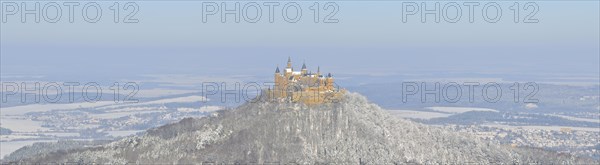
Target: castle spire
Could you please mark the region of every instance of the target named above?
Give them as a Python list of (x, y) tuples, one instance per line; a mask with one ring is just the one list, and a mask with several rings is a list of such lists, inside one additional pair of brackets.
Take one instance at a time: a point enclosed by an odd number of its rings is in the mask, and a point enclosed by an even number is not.
[(305, 64), (305, 62), (303, 62), (302, 69), (304, 70), (308, 69), (307, 68)]
[(291, 57), (288, 56), (287, 68), (292, 68), (292, 66)]
[(305, 62), (303, 62), (302, 69), (301, 68), (301, 73), (302, 75), (306, 75), (307, 73), (307, 68), (305, 64)]
[(279, 67), (277, 66), (275, 73), (280, 73)]
[(321, 76), (320, 70), (320, 66), (318, 66), (316, 76), (317, 78)]

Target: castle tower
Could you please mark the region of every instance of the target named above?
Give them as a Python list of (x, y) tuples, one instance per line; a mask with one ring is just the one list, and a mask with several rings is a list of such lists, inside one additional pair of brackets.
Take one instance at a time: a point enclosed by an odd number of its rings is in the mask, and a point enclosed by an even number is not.
[(317, 73), (317, 77), (320, 76), (320, 66), (318, 66)]
[(301, 68), (301, 73), (302, 75), (306, 75), (307, 73), (307, 68), (304, 62), (303, 61), (302, 70)]
[(281, 76), (279, 67), (277, 65), (276, 71), (275, 69), (274, 77), (275, 85), (277, 85)]
[(290, 57), (288, 57), (287, 67), (285, 68), (284, 73), (284, 79), (288, 80), (286, 79), (290, 77), (291, 76), (292, 76), (293, 69), (292, 66), (292, 62)]
[(334, 80), (331, 73), (330, 72), (327, 76), (326, 81), (326, 89), (331, 90), (333, 90), (334, 89), (333, 84), (334, 84)]
[(318, 66), (317, 73), (316, 77), (319, 85), (320, 87), (324, 86), (324, 81), (321, 75), (320, 70), (320, 66)]
[(279, 67), (277, 65), (277, 67), (274, 74), (274, 86), (272, 91), (271, 89), (271, 95), (275, 97), (279, 97), (278, 91), (279, 92), (280, 92), (279, 88), (281, 87), (282, 80), (281, 76), (282, 78)]

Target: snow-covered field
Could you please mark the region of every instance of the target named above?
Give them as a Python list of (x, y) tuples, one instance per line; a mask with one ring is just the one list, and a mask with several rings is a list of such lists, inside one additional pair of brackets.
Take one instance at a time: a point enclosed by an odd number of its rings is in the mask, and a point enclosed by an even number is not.
[(560, 117), (568, 120), (579, 121), (589, 122), (600, 123), (600, 119), (596, 119), (580, 118), (570, 116), (558, 115), (554, 114), (550, 114), (550, 116)]
[(6, 135), (1, 135), (0, 138), (0, 144), (4, 144), (4, 142), (6, 142), (18, 140), (30, 140), (37, 139), (41, 138), (41, 136), (29, 133), (12, 133), (14, 134)]
[(186, 90), (170, 89), (156, 88), (154, 89), (140, 89), (138, 93), (136, 95), (141, 97), (150, 98), (161, 97), (174, 95), (187, 94), (196, 92), (200, 92), (201, 91), (190, 90)]
[(79, 137), (80, 135), (79, 133), (73, 132), (49, 132), (45, 133), (41, 133), (44, 135), (59, 137)]
[(183, 97), (169, 98), (151, 101), (145, 102), (135, 103), (131, 103), (117, 104), (96, 108), (99, 110), (116, 109), (126, 107), (138, 106), (159, 105), (170, 103), (186, 103), (195, 102), (208, 101), (208, 99), (202, 96), (197, 96), (193, 95), (195, 96), (187, 96)]
[(166, 111), (156, 110), (150, 110), (146, 111), (139, 111), (121, 112), (115, 112), (96, 114), (90, 114), (89, 116), (94, 119), (115, 119), (128, 116), (141, 114), (154, 113), (160, 112), (164, 112)]
[(388, 110), (391, 114), (402, 118), (407, 118), (422, 119), (426, 119), (439, 118), (448, 117), (454, 114), (441, 113), (433, 112), (420, 111), (408, 110)]
[(522, 129), (531, 130), (542, 130), (557, 131), (561, 131), (562, 128), (568, 128), (575, 131), (581, 131), (596, 132), (600, 132), (600, 128), (588, 127), (579, 127), (559, 126), (514, 126), (499, 124), (483, 124), (482, 126), (492, 127), (505, 129), (516, 130)]
[(113, 137), (124, 137), (132, 135), (136, 135), (134, 134), (145, 131), (143, 130), (126, 130), (122, 131), (107, 131), (108, 134)]
[[(135, 114), (159, 112), (163, 109), (155, 107), (149, 105), (161, 105), (169, 103), (184, 103), (202, 101), (207, 99), (201, 96), (185, 96), (187, 97), (182, 97), (163, 99), (145, 102), (137, 103), (118, 104), (111, 101), (104, 101), (92, 103), (93, 102), (88, 102), (64, 104), (35, 104), (2, 108), (1, 110), (0, 123), (1, 127), (10, 129), (17, 132), (28, 132), (47, 131), (48, 128), (41, 127), (42, 123), (38, 121), (33, 121), (23, 117), (26, 113), (37, 112), (46, 112), (54, 110), (72, 110), (84, 108), (93, 108), (97, 110), (103, 110), (107, 113), (97, 114), (92, 114), (91, 116), (102, 119), (118, 118), (121, 117)], [(139, 107), (141, 106), (149, 106), (151, 107)], [(213, 110), (213, 107), (209, 108)]]
[(11, 117), (0, 116), (0, 127), (9, 129), (13, 131), (26, 132), (34, 132), (49, 131), (49, 128), (42, 127), (43, 122), (39, 121), (33, 121), (25, 118)]
[[(55, 141), (62, 138), (73, 139), (82, 136), (78, 131), (89, 129), (96, 129), (104, 126), (100, 121), (104, 120), (117, 121), (118, 118), (150, 113), (166, 113), (168, 109), (164, 104), (181, 103), (191, 103), (205, 101), (209, 101), (205, 97), (194, 95), (189, 96), (166, 98), (150, 101), (135, 103), (116, 103), (112, 101), (89, 102), (62, 104), (37, 104), (23, 105), (3, 108), (1, 109), (0, 126), (11, 130), (13, 134), (0, 136), (0, 145), (2, 149), (1, 157), (12, 152), (19, 148), (38, 142), (47, 141)], [(59, 128), (55, 128), (51, 125), (42, 128), (46, 120), (57, 120), (59, 115), (39, 115), (39, 113), (55, 111), (59, 114), (65, 112), (75, 112), (81, 117), (66, 115), (65, 123), (77, 123), (67, 125)], [(222, 109), (222, 107), (216, 106), (204, 106), (198, 105), (198, 108), (181, 108), (173, 109), (169, 112), (208, 112)], [(120, 137), (132, 135), (144, 130), (114, 130), (108, 131), (100, 129), (103, 131), (113, 137)], [(154, 92), (167, 92), (184, 93), (190, 91), (163, 91), (159, 90)], [(33, 118), (31, 114), (37, 114)], [(64, 130), (53, 130), (55, 129), (66, 129)], [(73, 122), (67, 120), (73, 120)], [(147, 124), (152, 125), (152, 123)]]
[(177, 111), (184, 112), (210, 112), (220, 110), (224, 108), (225, 107), (217, 106), (203, 106), (199, 108), (186, 108), (188, 107), (177, 108)]
[(389, 110), (387, 111), (396, 116), (404, 118), (423, 119), (443, 118), (462, 113), (473, 111), (480, 111), (499, 112), (496, 110), (486, 108), (466, 107), (427, 107), (424, 109), (432, 110), (436, 112), (425, 111), (407, 110)]
[(497, 110), (486, 108), (467, 107), (428, 107), (425, 109), (429, 109), (431, 110), (440, 112), (458, 114), (473, 111), (481, 111), (494, 112), (498, 112)]
[(34, 104), (18, 106), (2, 108), (1, 111), (1, 115), (4, 116), (19, 116), (27, 114), (25, 113), (36, 112), (47, 112), (53, 110), (71, 110), (81, 108), (90, 108), (108, 105), (115, 104), (115, 102), (111, 101), (100, 101), (98, 102), (83, 102), (79, 103), (59, 104)]

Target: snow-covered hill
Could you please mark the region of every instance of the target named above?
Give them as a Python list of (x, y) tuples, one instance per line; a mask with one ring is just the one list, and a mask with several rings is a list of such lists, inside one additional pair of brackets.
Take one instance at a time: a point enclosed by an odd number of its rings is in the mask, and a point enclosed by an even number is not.
[(480, 140), (471, 136), (457, 133), (401, 119), (393, 116), (376, 105), (371, 103), (364, 97), (355, 93), (347, 93), (341, 102), (316, 106), (291, 103), (277, 103), (258, 99), (251, 103), (247, 103), (233, 110), (220, 111), (208, 117), (198, 119), (188, 118), (176, 123), (149, 130), (142, 136), (133, 136), (98, 147), (56, 152), (36, 156), (22, 161), (35, 162), (126, 163), (152, 164), (161, 163), (199, 163), (203, 162), (220, 163), (298, 163), (303, 164), (326, 163), (350, 164), (435, 163), (463, 164), (468, 163), (520, 163), (535, 162), (544, 164), (553, 163), (565, 163), (584, 164), (593, 163), (586, 160), (536, 149), (513, 148)]

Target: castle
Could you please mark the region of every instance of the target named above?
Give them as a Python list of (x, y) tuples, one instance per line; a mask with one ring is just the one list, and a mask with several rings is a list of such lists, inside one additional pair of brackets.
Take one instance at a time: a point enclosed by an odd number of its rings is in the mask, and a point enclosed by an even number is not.
[(332, 74), (330, 73), (325, 76), (320, 73), (320, 67), (317, 68), (316, 74), (309, 71), (304, 63), (300, 71), (293, 71), (291, 59), (288, 57), (287, 67), (281, 72), (278, 65), (275, 71), (274, 78), (274, 88), (268, 91), (270, 97), (274, 100), (292, 102), (299, 102), (307, 104), (316, 104), (336, 102), (345, 91), (346, 90), (336, 88)]

